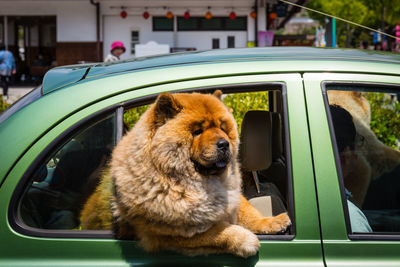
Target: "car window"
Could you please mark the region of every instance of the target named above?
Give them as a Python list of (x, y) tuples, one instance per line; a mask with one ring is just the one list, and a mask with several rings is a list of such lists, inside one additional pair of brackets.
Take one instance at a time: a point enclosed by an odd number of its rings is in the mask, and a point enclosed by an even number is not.
[(41, 97), (42, 93), (42, 87), (40, 86), (38, 87), (37, 87), (27, 94), (14, 103), (9, 107), (2, 113), (0, 115), (0, 124), (15, 113), (36, 100)]
[[(19, 213), (20, 221), (33, 228), (59, 230), (74, 230), (74, 236), (79, 235), (80, 230), (112, 230), (112, 224), (93, 228), (86, 228), (81, 219), (85, 204), (89, 203), (97, 187), (101, 182), (101, 177), (107, 174), (107, 166), (118, 135), (116, 115), (111, 115), (80, 127), (76, 134), (56, 147), (36, 169), (29, 182), (19, 204)], [(269, 217), (278, 215), (284, 212), (293, 213), (288, 136), (286, 126), (287, 118), (283, 103), (282, 90), (272, 90), (256, 88), (254, 92), (244, 92), (236, 93), (226, 90), (221, 99), (233, 114), (238, 126), (241, 140), (239, 160), (241, 164), (243, 195), (265, 216)], [(129, 108), (125, 108), (121, 125), (124, 135), (134, 126), (144, 112), (150, 107), (148, 103), (155, 99), (155, 96), (144, 104), (139, 104), (134, 100), (128, 102)], [(94, 210), (89, 212), (105, 214), (104, 218), (111, 214), (111, 209), (107, 211)], [(294, 221), (292, 225), (286, 234), (294, 234)], [(54, 230), (50, 236), (58, 236)], [(96, 236), (96, 231), (91, 232)]]
[(24, 194), (21, 199), (19, 207), (19, 215), (22, 222), (31, 227), (43, 229), (79, 229), (80, 225), (79, 220), (79, 215), (83, 204), (95, 188), (97, 184), (102, 171), (105, 167), (115, 143), (115, 115), (111, 115), (83, 127), (75, 134), (52, 151), (48, 157), (38, 166), (31, 177)]
[(344, 202), (350, 233), (355, 234), (378, 233), (382, 234), (395, 232), (400, 233), (400, 142), (400, 114), (399, 91), (394, 88), (375, 85), (356, 86), (336, 85), (326, 85), (327, 91), (332, 132), (334, 136), (337, 159), (337, 163), (343, 190)]
[[(231, 110), (238, 125), (241, 141), (239, 158), (241, 165), (242, 172), (243, 194), (250, 202), (254, 206), (265, 216), (274, 216), (288, 211), (288, 194), (287, 156), (284, 150), (285, 142), (283, 116), (282, 110), (273, 112), (270, 97), (272, 92), (264, 91), (258, 92), (250, 92), (231, 94), (227, 94), (223, 96), (223, 101)], [(260, 127), (264, 122), (267, 129)], [(280, 95), (281, 91), (274, 91)], [(267, 155), (263, 154), (268, 150)]]

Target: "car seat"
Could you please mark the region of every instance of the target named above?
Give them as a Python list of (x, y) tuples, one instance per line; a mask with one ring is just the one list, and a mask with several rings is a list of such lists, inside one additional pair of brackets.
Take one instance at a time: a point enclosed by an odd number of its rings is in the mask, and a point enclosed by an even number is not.
[(240, 158), (243, 177), (243, 194), (255, 208), (256, 208), (266, 217), (274, 216), (286, 211), (282, 195), (275, 184), (265, 179), (264, 175), (260, 176), (260, 172), (269, 169), (273, 163), (273, 142), (274, 142), (272, 129), (273, 125), (274, 115), (267, 111), (252, 111), (247, 112), (243, 119), (241, 131)]

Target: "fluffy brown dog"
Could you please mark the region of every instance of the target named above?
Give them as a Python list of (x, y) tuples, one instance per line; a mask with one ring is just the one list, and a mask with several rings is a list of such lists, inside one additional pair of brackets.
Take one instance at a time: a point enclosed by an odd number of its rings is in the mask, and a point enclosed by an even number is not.
[(211, 253), (231, 253), (244, 257), (255, 255), (260, 245), (255, 233), (277, 233), (287, 228), (291, 221), (286, 213), (266, 219), (241, 195), (241, 177), (237, 160), (239, 142), (236, 123), (228, 109), (219, 99), (221, 92), (217, 90), (214, 95), (194, 94), (173, 94), (163, 93), (122, 140), (113, 151), (110, 171), (106, 172), (95, 192), (86, 203), (81, 215), (82, 229), (111, 229), (116, 225), (118, 238), (138, 238), (142, 247), (147, 251), (172, 250), (191, 255)]
[(355, 152), (357, 153), (357, 157), (353, 161), (352, 168), (343, 173), (345, 185), (352, 193), (353, 197), (353, 201), (357, 206), (361, 207), (363, 203), (370, 183), (372, 179), (376, 179), (384, 173), (393, 170), (400, 162), (400, 152), (392, 148), (385, 145), (378, 139), (370, 128), (371, 113), (370, 109), (370, 105), (367, 99), (363, 96), (361, 92), (343, 91), (336, 91), (332, 90), (328, 92), (329, 104), (333, 104), (341, 106), (345, 109), (352, 115), (358, 138), (362, 137), (362, 140), (356, 140)]

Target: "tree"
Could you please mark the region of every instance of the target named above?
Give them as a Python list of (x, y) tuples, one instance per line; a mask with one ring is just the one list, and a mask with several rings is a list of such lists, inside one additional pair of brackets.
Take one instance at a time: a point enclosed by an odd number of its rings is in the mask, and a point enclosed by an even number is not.
[[(370, 15), (371, 12), (363, 2), (363, 0), (353, 0), (350, 5), (349, 2), (345, 0), (333, 0), (329, 1), (323, 0), (311, 0), (307, 5), (307, 7), (335, 16), (346, 19), (359, 24), (364, 24)], [(351, 40), (354, 38), (355, 27), (347, 23), (337, 20), (337, 37), (339, 47), (350, 47)], [(326, 17), (322, 15), (313, 12), (309, 12), (310, 17), (318, 20), (324, 25)]]
[[(329, 1), (323, 0), (310, 0), (307, 5), (307, 7), (333, 15), (375, 29), (381, 28), (386, 33), (392, 33), (395, 25), (399, 23), (400, 19), (400, 0), (354, 0), (350, 2), (347, 0), (333, 0)], [(368, 36), (370, 42), (372, 39), (369, 35), (369, 31), (356, 26), (339, 21), (337, 21), (337, 38), (339, 46), (344, 47), (357, 46), (358, 42), (358, 39), (364, 39)], [(313, 12), (309, 12), (310, 17), (319, 20), (324, 26), (326, 17)]]
[(394, 148), (399, 149), (400, 133), (400, 103), (394, 96), (393, 98), (389, 97), (383, 93), (368, 93), (366, 96), (371, 106), (371, 123), (370, 125), (372, 130), (380, 141), (382, 141), (386, 145), (390, 146)]
[(380, 27), (382, 31), (387, 32), (391, 30), (390, 27), (396, 25), (400, 19), (400, 0), (361, 0), (369, 10), (373, 12), (374, 16), (371, 17), (368, 22), (373, 24), (371, 26), (376, 28)]

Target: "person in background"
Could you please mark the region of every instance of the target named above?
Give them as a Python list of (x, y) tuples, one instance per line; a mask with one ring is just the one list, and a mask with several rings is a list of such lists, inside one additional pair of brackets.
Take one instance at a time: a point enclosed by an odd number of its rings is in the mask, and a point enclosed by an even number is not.
[[(353, 165), (353, 162), (357, 156), (355, 149), (356, 131), (351, 114), (346, 110), (339, 106), (335, 105), (330, 105), (330, 110), (338, 149), (340, 157), (340, 160), (343, 177), (345, 177), (351, 169)], [(351, 230), (353, 233), (360, 232), (373, 232), (366, 217), (362, 211), (353, 203), (349, 199), (353, 198), (350, 192), (345, 188), (348, 209), (350, 220)]]
[(10, 78), (12, 74), (16, 74), (16, 67), (14, 57), (12, 53), (10, 51), (6, 50), (4, 46), (0, 46), (0, 85), (3, 89), (3, 96), (7, 97), (8, 95), (8, 88), (10, 80)]
[(382, 43), (381, 42), (377, 42), (374, 47), (374, 50), (381, 51), (383, 50), (382, 45)]
[(120, 60), (120, 56), (126, 51), (126, 47), (125, 49), (123, 42), (119, 41), (114, 41), (111, 45), (111, 49), (110, 54), (108, 54), (104, 61), (105, 62), (113, 62), (118, 61)]
[(368, 47), (369, 45), (367, 40), (362, 40), (360, 43), (360, 49), (368, 49)]
[(47, 65), (43, 54), (39, 53), (36, 57), (34, 61), (33, 62), (32, 66), (45, 66)]

